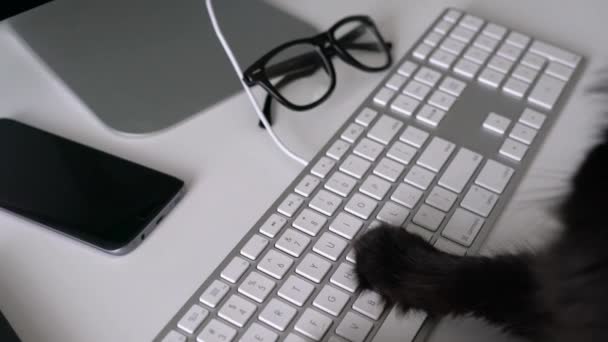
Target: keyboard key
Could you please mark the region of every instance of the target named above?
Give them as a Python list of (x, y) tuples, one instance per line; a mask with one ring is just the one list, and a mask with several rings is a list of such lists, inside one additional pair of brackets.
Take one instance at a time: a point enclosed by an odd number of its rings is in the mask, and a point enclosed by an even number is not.
[(378, 113), (376, 111), (369, 108), (364, 108), (359, 114), (356, 119), (356, 122), (361, 125), (367, 127), (374, 120)]
[(320, 190), (312, 199), (309, 204), (310, 207), (328, 216), (332, 216), (341, 204), (342, 200), (341, 198), (325, 190)]
[(438, 82), (442, 75), (438, 72), (433, 70), (426, 67), (421, 67), (419, 71), (415, 74), (415, 79), (429, 86), (433, 87)]
[(403, 123), (387, 115), (380, 116), (380, 118), (371, 129), (368, 134), (369, 137), (383, 144), (388, 144), (397, 133), (403, 125)]
[(328, 150), (326, 154), (330, 157), (337, 160), (340, 160), (344, 155), (350, 147), (350, 144), (340, 139), (337, 139), (331, 146)]
[(434, 137), (424, 151), (418, 160), (417, 164), (425, 167), (437, 173), (442, 167), (453, 152), (455, 148), (455, 144), (443, 139), (438, 137)]
[[(403, 90), (403, 93), (409, 96), (421, 101), (427, 96), (431, 89), (430, 87), (414, 80), (411, 80)], [(415, 107), (411, 110), (415, 109)]]
[(357, 182), (357, 180), (352, 177), (338, 171), (336, 171), (328, 180), (325, 185), (325, 188), (330, 190), (339, 195), (345, 197), (347, 197), (354, 188)]
[(391, 196), (391, 200), (392, 200), (409, 208), (414, 208), (422, 196), (423, 192), (412, 186), (404, 183), (401, 184), (400, 183)]
[(466, 84), (463, 82), (451, 77), (446, 77), (443, 81), (440, 86), (440, 90), (441, 90), (454, 96), (458, 97), (466, 87)]
[(350, 298), (349, 295), (329, 285), (325, 285), (319, 293), (313, 302), (314, 306), (334, 316), (338, 316), (342, 311), (346, 304)]
[(429, 105), (424, 105), (424, 107), (420, 110), (416, 116), (417, 119), (422, 122), (433, 127), (437, 127), (446, 114), (446, 112)]
[(329, 230), (341, 236), (350, 240), (354, 238), (359, 231), (363, 225), (363, 221), (347, 213), (341, 212), (336, 217), (330, 225)]
[(291, 275), (285, 282), (279, 290), (278, 295), (282, 298), (298, 306), (303, 306), (306, 301), (310, 296), (314, 290), (314, 285), (296, 276)]
[(262, 303), (274, 288), (276, 283), (267, 277), (264, 276), (259, 273), (254, 271), (249, 274), (238, 289), (238, 292), (250, 298), (259, 303)]
[(391, 89), (384, 87), (382, 87), (375, 96), (373, 100), (375, 104), (382, 107), (386, 106), (391, 99), (392, 99), (395, 94), (395, 91)]
[(496, 53), (500, 56), (501, 56), (511, 61), (516, 61), (522, 53), (522, 49), (516, 46), (509, 44), (503, 44), (498, 50)]
[(397, 73), (398, 74), (393, 74), (389, 79), (385, 85), (386, 87), (391, 89), (397, 91), (402, 87), (405, 82), (407, 78), (407, 77), (404, 76)]
[(300, 263), (296, 269), (296, 273), (316, 283), (320, 283), (331, 267), (331, 263), (325, 259), (317, 255), (312, 253), (308, 253)]
[(507, 31), (508, 30), (504, 27), (493, 23), (489, 23), (484, 29), (482, 32), (483, 34), (494, 38), (500, 40), (503, 38)]
[(293, 226), (298, 229), (312, 236), (316, 236), (326, 223), (327, 219), (326, 217), (312, 210), (308, 209), (304, 209), (293, 222)]
[(273, 277), (277, 279), (282, 279), (285, 274), (293, 264), (293, 259), (273, 249), (270, 249), (261, 260), (257, 266), (258, 269)]
[(301, 196), (294, 194), (289, 194), (278, 207), (278, 211), (285, 216), (292, 217), (299, 208), (303, 204), (304, 200)]
[(295, 316), (297, 314), (297, 310), (280, 300), (273, 297), (269, 302), (265, 308), (262, 312), (259, 317), (261, 321), (276, 329), (280, 331), (284, 331)]
[(499, 56), (495, 56), (489, 61), (488, 66), (493, 69), (503, 73), (508, 73), (508, 72), (511, 68), (513, 66), (513, 62)]
[(530, 40), (531, 39), (527, 36), (517, 32), (512, 31), (509, 35), (506, 40), (507, 43), (518, 47), (522, 49), (526, 47)]
[(387, 153), (387, 156), (405, 165), (409, 164), (416, 154), (417, 150), (409, 145), (401, 142), (395, 142), (391, 147)]
[(456, 200), (458, 196), (456, 194), (436, 185), (431, 191), (429, 195), (426, 200), (426, 203), (447, 213), (452, 207)]
[(529, 84), (517, 79), (510, 77), (505, 83), (503, 87), (503, 91), (508, 94), (518, 98), (522, 98), (525, 94), (529, 86)]
[(357, 193), (349, 200), (345, 207), (346, 211), (365, 220), (368, 219), (377, 206), (377, 202), (374, 200), (364, 195)]
[(236, 335), (236, 330), (223, 323), (216, 319), (212, 319), (205, 327), (198, 336), (197, 339), (198, 342), (229, 342), (233, 340)]
[(418, 64), (408, 60), (406, 60), (406, 61), (402, 63), (398, 70), (398, 73), (404, 76), (409, 77), (411, 76), (418, 67)]
[(410, 233), (417, 235), (421, 237), (426, 241), (429, 242), (433, 236), (435, 234), (434, 233), (430, 231), (412, 223), (411, 223), (407, 225), (405, 229)]
[[(466, 45), (463, 43), (452, 38), (446, 38), (442, 43), (440, 46), (440, 49), (453, 54), (458, 55), (462, 52)], [(432, 86), (434, 85), (430, 84), (428, 84)]]
[(435, 243), (434, 247), (446, 253), (460, 256), (464, 256), (465, 255), (467, 250), (463, 247), (446, 239), (442, 238), (438, 238)]
[(516, 161), (521, 161), (526, 153), (528, 148), (526, 145), (511, 139), (507, 138), (498, 152), (503, 155)]
[(364, 127), (355, 123), (351, 123), (343, 132), (341, 135), (341, 138), (350, 143), (354, 143), (363, 132), (364, 131)]
[(355, 272), (354, 266), (348, 263), (341, 263), (336, 270), (330, 279), (331, 283), (338, 286), (343, 289), (353, 293), (357, 290), (358, 286), (358, 282), (356, 277)]
[(352, 248), (346, 256), (346, 260), (354, 264), (356, 263), (355, 254), (355, 250), (353, 249)]
[(183, 335), (173, 330), (172, 330), (165, 336), (161, 342), (187, 342), (187, 340), (186, 336)]
[(530, 94), (528, 98), (529, 102), (539, 106), (548, 110), (551, 110), (557, 101), (565, 85), (565, 82), (551, 76), (543, 74), (539, 79)]
[(436, 231), (442, 222), (445, 216), (444, 213), (434, 208), (427, 205), (421, 205), (411, 221), (423, 227), (431, 230)]
[(423, 190), (426, 190), (436, 175), (432, 172), (422, 168), (416, 165), (412, 167), (407, 175), (404, 180), (409, 183)]
[(419, 105), (419, 101), (411, 97), (404, 95), (398, 95), (392, 102), (390, 107), (391, 111), (398, 114), (411, 115), (416, 109)]
[(198, 305), (193, 305), (183, 316), (178, 323), (178, 327), (187, 333), (192, 334), (200, 326), (203, 321), (208, 315), (209, 311)]
[(329, 329), (332, 323), (331, 319), (315, 310), (308, 308), (304, 312), (298, 321), (295, 326), (295, 330), (308, 337), (315, 341), (320, 341), (324, 336)]
[(239, 257), (234, 257), (231, 262), (227, 265), (221, 273), (221, 277), (228, 281), (232, 283), (236, 283), (244, 273), (247, 269), (249, 267), (249, 263), (245, 260)]
[(471, 41), (475, 34), (475, 32), (461, 26), (457, 26), (459, 27), (454, 28), (451, 33), (450, 36), (466, 44), (467, 44)]
[(519, 120), (519, 122), (520, 122), (529, 126), (536, 129), (540, 129), (542, 126), (547, 116), (529, 108), (526, 108), (522, 114)]
[(479, 154), (471, 151), (465, 148), (460, 148), (460, 149), (439, 180), (439, 184), (459, 194), (464, 188), (479, 165), (483, 157)]
[(440, 91), (435, 91), (428, 101), (428, 103), (443, 110), (448, 111), (451, 107), (455, 101), (455, 97)]
[(256, 310), (256, 305), (241, 297), (237, 295), (232, 295), (226, 302), (219, 311), (218, 314), (220, 317), (237, 326), (238, 327), (243, 327), (248, 321)]
[(440, 49), (437, 49), (431, 56), (429, 60), (431, 64), (432, 64), (441, 68), (445, 69), (449, 69), (455, 61), (457, 57), (457, 56), (451, 53), (444, 51)]
[(341, 165), (339, 170), (359, 179), (365, 174), (371, 165), (371, 163), (359, 157), (353, 155), (349, 155)]
[(424, 43), (422, 43), (414, 50), (413, 55), (414, 57), (419, 59), (424, 60), (426, 59), (433, 48), (429, 45)]
[(493, 38), (483, 35), (479, 35), (481, 36), (478, 36), (474, 43), (474, 46), (486, 51), (490, 53), (493, 52), (496, 47), (497, 46), (499, 41)]
[(484, 64), (487, 59), (488, 59), (489, 55), (489, 53), (479, 48), (475, 47), (470, 47), (464, 55), (464, 58), (478, 64)]
[(447, 34), (453, 25), (451, 22), (445, 20), (441, 20), (434, 28), (434, 32), (435, 31), (441, 34)]
[(320, 179), (311, 175), (306, 175), (298, 184), (295, 189), (296, 192), (301, 195), (307, 197), (309, 197), (312, 193), (317, 188), (320, 183)]
[(359, 315), (352, 312), (348, 312), (342, 321), (339, 325), (336, 330), (336, 334), (343, 337), (349, 341), (356, 342), (363, 342), (373, 327), (373, 323), (367, 319), (362, 317)]
[(572, 68), (576, 68), (581, 59), (581, 56), (575, 54), (565, 50), (543, 42), (536, 40), (530, 47), (530, 51), (547, 58), (553, 61), (556, 61), (566, 65)]
[(254, 234), (250, 239), (243, 247), (240, 252), (240, 254), (254, 261), (258, 257), (268, 244), (268, 240), (257, 234)]
[(538, 73), (538, 71), (532, 68), (519, 64), (515, 69), (512, 76), (518, 79), (527, 83), (531, 83), (535, 80)]
[(409, 214), (409, 210), (391, 201), (387, 201), (384, 205), (379, 212), (377, 216), (378, 220), (382, 221), (394, 226), (400, 226), (404, 223), (406, 219)]
[(383, 149), (382, 145), (367, 138), (363, 138), (359, 142), (354, 149), (354, 153), (362, 157), (371, 161), (375, 161), (378, 156), (379, 156)]
[(449, 22), (454, 23), (460, 18), (462, 14), (460, 11), (452, 9), (451, 9), (445, 14), (443, 19)]
[(476, 32), (480, 29), (484, 22), (484, 20), (475, 16), (467, 14), (463, 18), (460, 22), (459, 24)]
[(377, 200), (382, 200), (389, 190), (391, 185), (390, 183), (384, 180), (377, 176), (373, 175), (369, 175), (365, 180), (361, 186), (359, 190), (363, 193)]
[(436, 47), (443, 36), (439, 33), (434, 31), (430, 33), (424, 38), (424, 43), (425, 43), (433, 47)]
[(212, 308), (215, 308), (228, 292), (230, 288), (228, 285), (218, 280), (214, 280), (210, 286), (203, 292), (199, 299), (203, 303)]
[(503, 73), (496, 71), (486, 67), (481, 73), (478, 77), (478, 80), (482, 83), (493, 88), (498, 88), (501, 83), (503, 79), (505, 76)]
[(511, 120), (505, 117), (492, 112), (488, 116), (484, 122), (483, 127), (496, 133), (502, 135), (506, 132), (510, 124)]
[(269, 237), (272, 238), (279, 232), (286, 223), (287, 219), (277, 214), (272, 214), (265, 222), (260, 228), (260, 232)]
[(299, 257), (311, 241), (307, 236), (292, 229), (288, 229), (280, 236), (275, 245), (276, 248), (290, 255), (295, 257)]
[(239, 340), (239, 342), (247, 342), (251, 341), (262, 342), (274, 342), (278, 340), (278, 335), (272, 331), (268, 329), (257, 323), (253, 323), (247, 330), (243, 336)]
[(530, 52), (527, 52), (524, 56), (521, 61), (522, 64), (531, 68), (538, 71), (538, 70), (543, 69), (542, 68), (546, 62), (546, 58)]
[(488, 160), (477, 177), (475, 183), (499, 194), (503, 192), (506, 186), (514, 173), (514, 169), (511, 168), (493, 160)]
[(335, 165), (336, 163), (335, 161), (327, 157), (321, 157), (319, 160), (312, 169), (311, 172), (315, 175), (324, 179), (327, 175)]
[(478, 71), (480, 67), (480, 65), (471, 61), (466, 60), (461, 58), (457, 63), (454, 68), (454, 71), (458, 74), (466, 78), (472, 79), (476, 76)]
[(461, 202), (461, 206), (466, 209), (470, 210), (484, 217), (488, 217), (490, 213), (498, 199), (497, 195), (476, 185), (472, 185), (467, 193)]
[(321, 236), (313, 248), (313, 251), (333, 261), (337, 260), (345, 249), (347, 245), (347, 241), (343, 239), (334, 234), (328, 232), (324, 232)]
[(385, 305), (380, 295), (373, 291), (364, 291), (359, 295), (358, 299), (354, 302), (353, 307), (354, 310), (374, 320), (378, 320), (384, 311)]
[(531, 144), (537, 134), (537, 130), (522, 124), (516, 123), (513, 127), (509, 135), (512, 138), (526, 144)]
[(400, 137), (400, 140), (405, 142), (415, 147), (420, 148), (425, 142), (429, 136), (429, 133), (426, 132), (413, 126), (408, 126), (404, 131)]
[(382, 177), (392, 182), (394, 182), (398, 179), (405, 168), (403, 165), (392, 160), (387, 158), (382, 158), (374, 170), (373, 173)]
[(458, 208), (448, 222), (443, 230), (442, 235), (464, 246), (470, 246), (479, 232), (484, 223), (484, 219), (463, 209)]

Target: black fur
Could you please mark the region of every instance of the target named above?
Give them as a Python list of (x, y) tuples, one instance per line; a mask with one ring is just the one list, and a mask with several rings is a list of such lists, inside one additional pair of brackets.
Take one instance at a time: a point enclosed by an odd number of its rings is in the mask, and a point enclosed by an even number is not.
[[(560, 239), (545, 249), (534, 253), (508, 254), (491, 257), (458, 257), (436, 250), (421, 238), (396, 227), (382, 226), (365, 233), (355, 244), (357, 258), (356, 271), (362, 288), (377, 290), (387, 301), (396, 305), (404, 311), (412, 309), (425, 311), (434, 316), (470, 314), (502, 327), (509, 332), (532, 340), (545, 342), (608, 341), (608, 130), (601, 142), (590, 152), (573, 179), (571, 191), (561, 204), (557, 215), (565, 227)], [(597, 88), (608, 90), (608, 84)]]

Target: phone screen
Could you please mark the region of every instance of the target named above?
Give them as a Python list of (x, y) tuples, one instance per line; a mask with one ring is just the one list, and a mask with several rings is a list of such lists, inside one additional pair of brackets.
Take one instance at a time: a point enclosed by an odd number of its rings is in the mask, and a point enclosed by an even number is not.
[(174, 177), (34, 128), (9, 119), (0, 119), (0, 207), (73, 237), (109, 251), (118, 250), (134, 240), (183, 188), (183, 182)]

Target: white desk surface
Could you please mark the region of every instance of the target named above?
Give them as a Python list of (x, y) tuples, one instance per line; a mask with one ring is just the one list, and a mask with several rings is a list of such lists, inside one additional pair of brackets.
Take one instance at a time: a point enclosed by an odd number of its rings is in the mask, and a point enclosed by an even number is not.
[[(108, 129), (53, 76), (14, 36), (5, 24), (0, 24), (0, 116), (7, 116), (175, 175), (187, 181), (189, 192), (179, 206), (139, 248), (127, 256), (113, 257), (71, 241), (4, 213), (0, 213), (0, 307), (24, 341), (73, 342), (148, 341), (156, 334), (299, 172), (301, 167), (280, 153), (261, 130), (246, 98), (240, 94), (183, 123), (159, 133), (142, 136), (127, 136)], [(426, 1), (317, 0), (275, 2), (323, 29), (347, 14), (364, 13), (372, 15), (385, 35), (395, 43), (395, 56), (400, 57), (446, 5), (458, 7), (583, 54), (589, 61), (584, 75), (519, 191), (488, 241), (486, 251), (525, 245), (535, 246), (546, 242), (555, 232), (543, 211), (551, 198), (566, 188), (566, 180), (592, 143), (601, 121), (600, 102), (585, 94), (585, 89), (597, 81), (598, 71), (605, 65), (608, 48), (605, 37), (605, 16), (608, 7), (604, 1), (553, 1), (549, 0), (483, 1)], [(311, 158), (382, 77), (339, 66), (338, 87), (330, 99), (320, 107), (305, 113), (280, 111), (277, 130), (290, 146), (307, 158)], [(431, 337), (431, 341), (465, 341), (510, 340), (494, 329), (474, 320), (445, 320)]]

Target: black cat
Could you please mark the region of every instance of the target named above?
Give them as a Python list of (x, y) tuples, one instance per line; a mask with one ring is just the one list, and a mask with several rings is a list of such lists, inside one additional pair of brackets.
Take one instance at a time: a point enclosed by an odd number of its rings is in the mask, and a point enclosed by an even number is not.
[(378, 291), (386, 300), (403, 310), (423, 310), (434, 316), (470, 314), (502, 327), (509, 332), (532, 340), (545, 342), (608, 341), (608, 130), (602, 142), (591, 151), (573, 179), (572, 190), (560, 205), (558, 217), (566, 228), (560, 238), (546, 249), (536, 252), (489, 257), (455, 256), (437, 250), (421, 238), (396, 227), (382, 226), (365, 233), (355, 244), (357, 260), (356, 271), (361, 287)]

